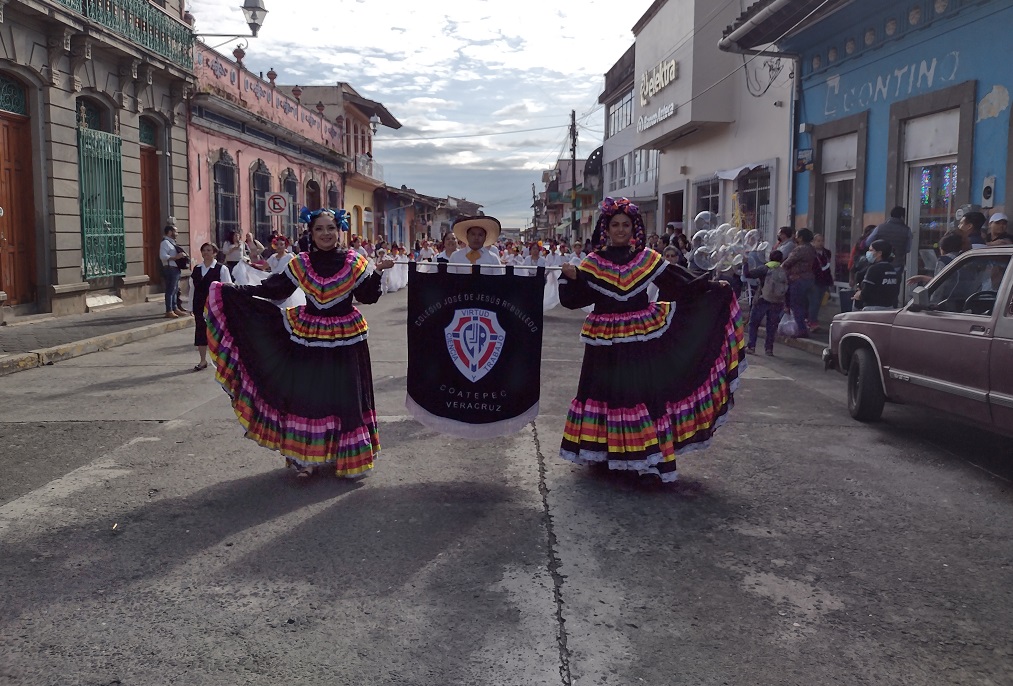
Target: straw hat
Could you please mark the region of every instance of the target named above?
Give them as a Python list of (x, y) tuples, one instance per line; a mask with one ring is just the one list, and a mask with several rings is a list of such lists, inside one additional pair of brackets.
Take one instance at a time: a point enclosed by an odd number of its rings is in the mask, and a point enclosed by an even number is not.
[(452, 230), (455, 236), (461, 241), (467, 243), (467, 230), (472, 227), (478, 227), (482, 229), (486, 232), (486, 236), (484, 247), (488, 247), (496, 243), (501, 232), (501, 225), (499, 221), (493, 217), (489, 216), (461, 216), (456, 219), (453, 225)]

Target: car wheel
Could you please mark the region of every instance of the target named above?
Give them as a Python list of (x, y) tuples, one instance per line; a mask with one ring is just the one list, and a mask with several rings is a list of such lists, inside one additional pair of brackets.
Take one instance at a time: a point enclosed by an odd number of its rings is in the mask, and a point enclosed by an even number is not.
[(872, 351), (866, 348), (860, 348), (854, 352), (850, 363), (848, 377), (848, 406), (850, 414), (854, 419), (865, 422), (873, 422), (880, 419), (885, 403), (885, 395), (882, 387), (877, 363)]

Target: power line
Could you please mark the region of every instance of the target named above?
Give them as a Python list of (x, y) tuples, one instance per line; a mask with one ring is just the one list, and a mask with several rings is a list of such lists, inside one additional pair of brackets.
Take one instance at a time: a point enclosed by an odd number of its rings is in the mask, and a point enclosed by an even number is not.
[(504, 135), (550, 130), (554, 130), (564, 128), (561, 126), (548, 126), (535, 128), (511, 130), (494, 132), (438, 136), (422, 137), (416, 137), (386, 138), (382, 141), (386, 143), (437, 140), (443, 140), (461, 138), (482, 137)]

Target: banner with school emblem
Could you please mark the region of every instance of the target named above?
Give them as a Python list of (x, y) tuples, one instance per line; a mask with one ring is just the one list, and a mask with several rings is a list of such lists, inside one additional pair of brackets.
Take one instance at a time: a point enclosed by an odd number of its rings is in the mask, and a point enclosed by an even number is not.
[(434, 430), (468, 438), (487, 438), (516, 432), (538, 415), (543, 316), (544, 271), (528, 276), (507, 268), (507, 274), (453, 274), (426, 264), (420, 272), (414, 263), (409, 265), (408, 320), (408, 373), (406, 407), (419, 422)]

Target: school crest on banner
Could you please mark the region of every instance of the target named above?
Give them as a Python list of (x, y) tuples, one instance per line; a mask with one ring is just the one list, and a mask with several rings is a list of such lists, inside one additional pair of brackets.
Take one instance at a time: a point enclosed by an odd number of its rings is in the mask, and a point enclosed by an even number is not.
[(416, 419), (433, 430), (470, 438), (485, 438), (513, 433), (538, 416), (544, 277), (540, 271), (537, 278), (513, 274), (509, 267), (506, 274), (451, 274), (444, 270), (418, 271), (413, 263), (409, 269), (408, 318), (408, 376), (406, 406)]
[(473, 382), (477, 382), (489, 372), (499, 360), (505, 341), (505, 333), (499, 325), (496, 313), (489, 309), (470, 309), (456, 310), (454, 319), (445, 330), (446, 336), (447, 350), (458, 369), (464, 376)]

